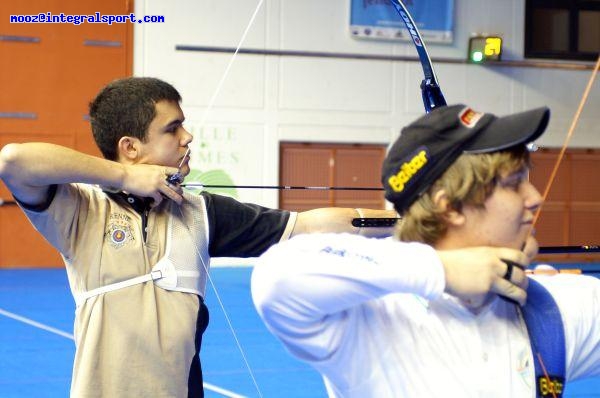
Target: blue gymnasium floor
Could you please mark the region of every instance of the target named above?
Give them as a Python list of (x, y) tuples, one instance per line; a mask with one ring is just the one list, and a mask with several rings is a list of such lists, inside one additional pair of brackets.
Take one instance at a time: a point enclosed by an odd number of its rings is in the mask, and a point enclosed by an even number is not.
[[(71, 336), (74, 308), (65, 272), (61, 269), (32, 269), (28, 270), (0, 270), (0, 398), (40, 397), (68, 397), (74, 346)], [(310, 398), (326, 397), (322, 382), (318, 374), (306, 365), (293, 359), (264, 327), (253, 307), (249, 293), (249, 281), (251, 268), (247, 267), (212, 268), (211, 275), (238, 337), (263, 397)], [(209, 286), (207, 297), (211, 320), (203, 341), (202, 358), (204, 369), (207, 397), (255, 397), (259, 395), (212, 290)], [(600, 397), (600, 378), (568, 384), (565, 397)]]

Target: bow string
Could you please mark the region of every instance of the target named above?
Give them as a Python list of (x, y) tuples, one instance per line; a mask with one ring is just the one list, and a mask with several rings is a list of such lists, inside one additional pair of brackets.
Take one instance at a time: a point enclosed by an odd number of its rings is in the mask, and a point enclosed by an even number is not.
[[(207, 280), (211, 287), (220, 308), (223, 313), (228, 327), (231, 332), (237, 348), (240, 353), (246, 369), (251, 379), (258, 396), (262, 398), (263, 395), (260, 389), (253, 371), (250, 365), (245, 352), (240, 342), (224, 304), (219, 293), (218, 289), (211, 276), (209, 271), (210, 265), (205, 263), (201, 254), (194, 244), (194, 249), (198, 258), (200, 258), (202, 265), (207, 276)], [(239, 51), (265, 0), (259, 0), (239, 41), (235, 51), (231, 57), (202, 116), (200, 123), (200, 127), (204, 127), (209, 114), (220, 92)], [(223, 394), (230, 397), (240, 397), (239, 395), (223, 390), (204, 381), (203, 384), (204, 388)], [(183, 210), (178, 207), (180, 213), (183, 218)], [(191, 230), (187, 226), (189, 235), (192, 235)], [(186, 154), (190, 151), (188, 147)]]

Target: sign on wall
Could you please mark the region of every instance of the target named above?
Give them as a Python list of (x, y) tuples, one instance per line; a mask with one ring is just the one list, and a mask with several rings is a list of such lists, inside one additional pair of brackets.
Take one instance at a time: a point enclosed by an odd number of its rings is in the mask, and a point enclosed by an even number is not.
[(194, 121), (186, 122), (186, 128), (195, 137), (190, 145), (190, 174), (186, 177), (185, 182), (212, 185), (229, 186), (216, 188), (188, 187), (192, 191), (204, 190), (215, 193), (224, 194), (243, 201), (260, 202), (260, 192), (256, 190), (245, 190), (241, 191), (231, 186), (240, 185), (261, 185), (264, 172), (262, 161), (258, 161), (264, 148), (264, 128), (259, 125), (215, 125), (201, 126)]
[[(350, 31), (353, 37), (361, 38), (408, 41), (412, 39), (398, 13), (389, 0), (351, 0)], [(402, 0), (412, 16), (425, 42), (444, 43), (451, 43), (453, 39), (454, 0)]]

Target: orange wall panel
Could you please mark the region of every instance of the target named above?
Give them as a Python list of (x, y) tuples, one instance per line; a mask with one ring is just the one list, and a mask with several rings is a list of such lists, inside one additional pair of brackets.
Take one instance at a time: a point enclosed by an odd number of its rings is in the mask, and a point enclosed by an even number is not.
[(35, 230), (23, 213), (16, 205), (5, 205), (0, 208), (0, 254), (2, 261), (1, 267), (14, 268), (53, 267), (61, 266), (63, 262), (57, 251), (39, 234)]
[[(99, 11), (102, 15), (115, 14), (128, 14), (133, 11), (133, 2), (129, 0), (105, 0), (101, 2), (93, 0), (1, 0), (0, 5), (0, 86), (2, 90), (0, 97), (0, 147), (10, 142), (22, 142), (41, 141), (55, 143), (99, 156), (91, 133), (88, 115), (88, 105), (102, 86), (115, 79), (131, 75), (133, 52), (133, 23), (120, 24), (86, 23), (81, 24), (33, 23), (10, 24), (9, 15), (32, 15), (44, 12), (69, 15), (82, 14), (89, 15)], [(15, 205), (0, 206), (0, 266), (62, 266), (59, 256), (34, 230)], [(0, 181), (0, 199), (11, 200), (10, 193)], [(25, 39), (14, 41), (14, 35)]]

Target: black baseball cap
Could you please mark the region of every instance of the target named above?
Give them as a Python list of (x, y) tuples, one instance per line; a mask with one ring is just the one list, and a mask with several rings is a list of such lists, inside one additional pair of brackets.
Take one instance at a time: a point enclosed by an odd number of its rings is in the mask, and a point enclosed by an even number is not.
[(501, 117), (488, 113), (478, 112), (463, 104), (439, 107), (402, 129), (401, 134), (389, 151), (382, 167), (382, 181), (385, 191), (385, 198), (394, 204), (396, 210), (400, 215), (411, 206), (455, 161), (463, 153), (488, 153), (503, 150), (517, 145), (530, 143), (538, 138), (546, 129), (550, 115), (549, 108), (543, 107)]

